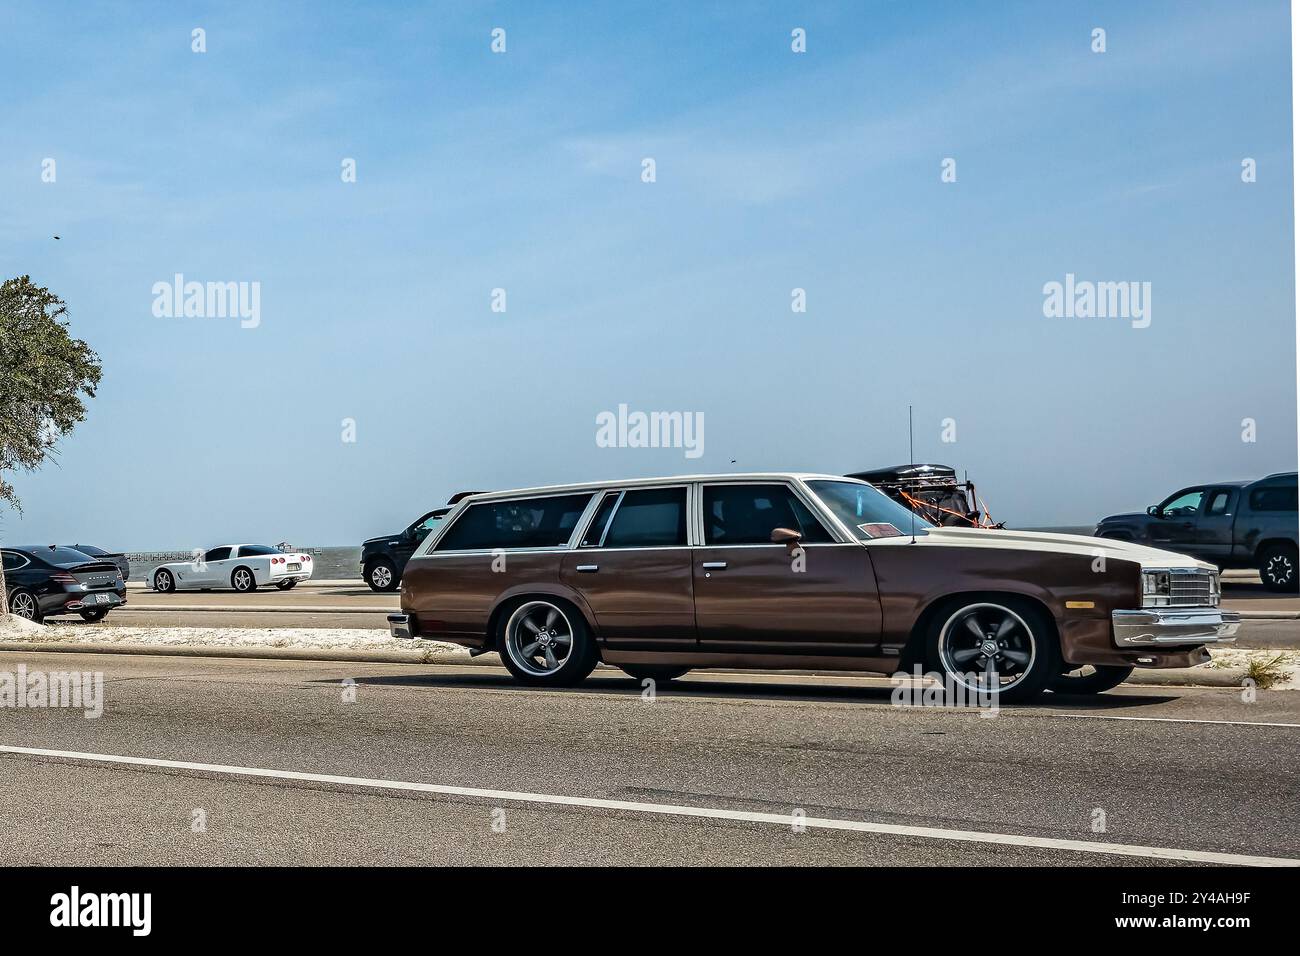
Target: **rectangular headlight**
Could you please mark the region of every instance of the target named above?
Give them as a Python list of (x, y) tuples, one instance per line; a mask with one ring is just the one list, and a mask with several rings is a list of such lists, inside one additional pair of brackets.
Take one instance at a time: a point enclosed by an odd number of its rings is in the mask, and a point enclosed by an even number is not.
[(1171, 585), (1169, 572), (1164, 570), (1142, 570), (1143, 607), (1169, 606), (1170, 601)]

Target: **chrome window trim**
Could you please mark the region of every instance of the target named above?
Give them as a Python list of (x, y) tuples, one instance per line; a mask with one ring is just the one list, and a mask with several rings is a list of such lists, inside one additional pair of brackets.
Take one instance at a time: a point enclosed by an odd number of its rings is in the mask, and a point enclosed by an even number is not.
[[(703, 491), (709, 487), (729, 487), (753, 485), (785, 487), (803, 504), (833, 539), (842, 534), (841, 530), (825, 521), (820, 503), (810, 494), (810, 490), (801, 487), (795, 479), (776, 479), (746, 478), (734, 481), (722, 479), (695, 482), (696, 505), (694, 513), (698, 544), (692, 546), (704, 548), (770, 547), (785, 548), (787, 545), (769, 542), (745, 544), (711, 544), (706, 541), (703, 511)], [(808, 547), (829, 544), (858, 543), (855, 541), (831, 541), (831, 542), (809, 543)], [(800, 547), (806, 547), (801, 542)]]
[(567, 546), (547, 546), (524, 548), (471, 549), (459, 550), (450, 550), (422, 555), (418, 557), (436, 559), (444, 556), (451, 557), (480, 556), (494, 556), (500, 553), (540, 554), (547, 553), (563, 554), (569, 552)]
[(438, 544), (470, 508), (479, 505), (491, 505), (510, 501), (531, 500), (560, 497), (570, 497), (586, 494), (591, 497), (575, 523), (574, 529), (565, 543), (557, 545), (484, 549), (460, 549), (437, 552), (443, 554), (465, 554), (505, 552), (539, 552), (547, 550), (568, 550), (573, 543), (575, 533), (584, 526), (583, 521), (600, 489), (592, 488), (576, 488), (571, 490), (551, 491), (540, 494), (510, 494), (480, 498), (473, 496), (461, 500), (442, 519), (443, 527), (431, 532), (411, 556), (411, 560), (420, 557), (429, 557), (434, 555)]
[[(667, 550), (693, 547), (691, 522), (694, 497), (691, 483), (679, 482), (666, 482), (662, 484), (634, 486), (611, 485), (604, 489), (605, 495), (617, 493), (619, 497), (601, 538), (599, 545), (575, 549), (586, 553), (601, 551), (608, 552), (658, 550)], [(636, 546), (632, 547), (606, 547), (605, 542), (622, 505), (628, 491), (657, 490), (671, 490), (680, 489), (685, 491), (686, 525), (686, 542), (681, 544)]]
[[(603, 490), (595, 496), (595, 506), (582, 527), (582, 532), (574, 540), (571, 547), (576, 550), (588, 551), (602, 549), (610, 527), (621, 503), (626, 491)], [(594, 520), (605, 500), (611, 496), (616, 496), (616, 501), (600, 537), (599, 543), (583, 548), (582, 543), (590, 524)]]

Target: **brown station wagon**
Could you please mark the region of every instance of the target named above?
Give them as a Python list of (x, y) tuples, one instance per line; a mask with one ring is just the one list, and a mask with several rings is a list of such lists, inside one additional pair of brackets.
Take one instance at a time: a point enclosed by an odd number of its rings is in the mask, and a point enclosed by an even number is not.
[(1240, 616), (1220, 609), (1219, 578), (1214, 566), (1185, 556), (1123, 542), (1079, 536), (933, 526), (862, 481), (827, 475), (768, 473), (604, 482), (480, 494), (463, 499), (413, 555), (402, 578), (401, 613), (388, 616), (393, 636), (455, 642), (476, 652), (497, 651), (516, 678), (530, 684), (571, 685), (583, 680), (600, 660), (637, 678), (672, 679), (695, 667), (836, 669), (890, 673), (924, 668), (956, 686), (1009, 701), (1028, 699), (1044, 689), (1094, 693), (1116, 686), (1136, 667), (1187, 667), (1209, 660), (1205, 645), (1234, 640)]

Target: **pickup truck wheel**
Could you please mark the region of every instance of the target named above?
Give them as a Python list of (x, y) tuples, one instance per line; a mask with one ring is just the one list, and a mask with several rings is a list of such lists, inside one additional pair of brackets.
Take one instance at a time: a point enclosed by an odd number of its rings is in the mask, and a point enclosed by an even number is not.
[(1262, 582), (1268, 590), (1276, 592), (1297, 592), (1300, 576), (1297, 572), (1298, 563), (1296, 546), (1287, 544), (1275, 544), (1267, 547), (1260, 553), (1259, 570)]
[(685, 667), (662, 665), (619, 665), (624, 672), (639, 683), (646, 679), (651, 679), (658, 683), (671, 681), (686, 674), (691, 668)]
[(1002, 704), (1027, 701), (1037, 696), (1059, 672), (1059, 650), (1054, 623), (1044, 609), (1026, 600), (997, 597), (986, 599), (975, 598), (953, 602), (934, 615), (929, 629), (927, 655), (931, 668), (937, 670), (956, 692), (969, 695), (993, 693)]
[(1049, 682), (1050, 689), (1055, 693), (1076, 694), (1096, 694), (1112, 689), (1122, 683), (1135, 669), (1131, 666), (1089, 666), (1071, 670), (1058, 675)]
[(231, 585), (237, 592), (246, 593), (251, 592), (256, 590), (258, 586), (253, 572), (249, 568), (241, 566), (237, 568), (232, 572), (231, 579)]
[(391, 562), (386, 559), (379, 559), (368, 565), (366, 572), (366, 580), (371, 589), (378, 592), (390, 592), (396, 590), (399, 583), (399, 579)]
[(42, 623), (42, 616), (37, 598), (32, 591), (21, 588), (9, 592), (8, 603), (9, 612), (15, 616), (37, 623)]
[(586, 678), (595, 666), (597, 657), (595, 643), (580, 613), (568, 603), (559, 600), (538, 598), (523, 600), (501, 617), (502, 623), (498, 638), (502, 661), (521, 683), (546, 686), (573, 686)]

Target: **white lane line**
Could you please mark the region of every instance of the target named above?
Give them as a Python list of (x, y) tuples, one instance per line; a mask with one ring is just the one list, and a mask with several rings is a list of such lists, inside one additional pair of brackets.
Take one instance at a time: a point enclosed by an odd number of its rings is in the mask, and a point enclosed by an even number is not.
[[(0, 746), (0, 752), (22, 756), (49, 757), (97, 763), (196, 771), (235, 777), (267, 778), (355, 786), (379, 790), (417, 792), (518, 802), (613, 810), (659, 815), (693, 817), (792, 826), (798, 819), (791, 815), (691, 806), (639, 802), (374, 779), (283, 770), (243, 767), (161, 759), (6, 746)], [(1265, 857), (1204, 851), (1025, 836), (1010, 834), (876, 823), (856, 820), (808, 817), (797, 821), (813, 828), (1088, 853), (1243, 866), (1300, 866), (1300, 859)]]
[(1112, 720), (1151, 722), (1205, 724), (1239, 726), (1293, 728), (1300, 728), (1300, 723), (1264, 722), (1185, 718), (1171, 718), (1071, 713), (1052, 712), (1034, 714), (1032, 716)]

